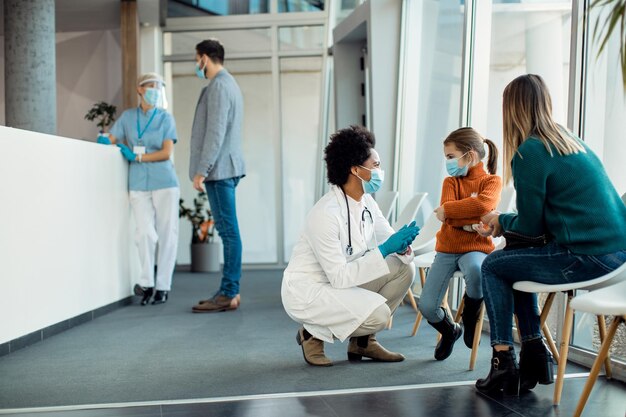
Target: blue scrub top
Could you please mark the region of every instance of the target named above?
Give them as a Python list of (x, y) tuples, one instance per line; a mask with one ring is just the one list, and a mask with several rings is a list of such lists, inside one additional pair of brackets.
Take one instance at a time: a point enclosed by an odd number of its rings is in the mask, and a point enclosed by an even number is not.
[[(139, 108), (132, 108), (125, 111), (112, 127), (110, 133), (116, 137), (118, 143), (126, 142), (132, 151), (134, 146), (146, 146), (145, 153), (152, 153), (162, 149), (164, 140), (168, 139), (177, 142), (177, 136), (175, 122), (173, 116), (162, 109), (154, 108), (145, 113)], [(131, 162), (129, 173), (129, 191), (151, 191), (180, 186), (172, 162), (169, 158), (165, 161), (153, 162)], [(136, 122), (139, 116), (139, 124)]]

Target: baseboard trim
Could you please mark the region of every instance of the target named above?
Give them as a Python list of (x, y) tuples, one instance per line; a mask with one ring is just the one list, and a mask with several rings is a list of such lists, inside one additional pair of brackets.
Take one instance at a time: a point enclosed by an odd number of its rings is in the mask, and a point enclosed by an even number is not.
[(49, 338), (60, 333), (93, 320), (120, 308), (130, 305), (132, 302), (132, 295), (101, 307), (51, 325), (7, 342), (0, 344), (0, 357), (4, 356)]

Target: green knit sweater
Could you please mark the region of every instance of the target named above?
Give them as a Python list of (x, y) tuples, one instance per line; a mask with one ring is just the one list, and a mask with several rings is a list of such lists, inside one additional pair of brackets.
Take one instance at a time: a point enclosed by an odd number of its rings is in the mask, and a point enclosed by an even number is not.
[(517, 196), (517, 213), (500, 214), (499, 220), (503, 230), (516, 232), (529, 236), (537, 236), (545, 234), (574, 253), (588, 255), (603, 255), (626, 249), (626, 207), (607, 175), (601, 162), (595, 154), (581, 141), (587, 152), (562, 156), (554, 148), (552, 157), (544, 145), (539, 139), (531, 137), (522, 143), (512, 161), (512, 173)]

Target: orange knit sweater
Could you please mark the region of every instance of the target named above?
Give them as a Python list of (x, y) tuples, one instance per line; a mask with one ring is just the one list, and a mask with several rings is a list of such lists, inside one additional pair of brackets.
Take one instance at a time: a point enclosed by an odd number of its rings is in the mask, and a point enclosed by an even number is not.
[(485, 238), (474, 232), (468, 232), (463, 230), (462, 226), (480, 223), (480, 217), (495, 209), (499, 201), (502, 187), (501, 177), (494, 175), (489, 175), (485, 170), (482, 162), (470, 169), (465, 177), (449, 177), (445, 179), (442, 188), (441, 205), (443, 206), (446, 219), (437, 235), (436, 252), (456, 254), (478, 251), (488, 253), (493, 252), (494, 246), (490, 237)]

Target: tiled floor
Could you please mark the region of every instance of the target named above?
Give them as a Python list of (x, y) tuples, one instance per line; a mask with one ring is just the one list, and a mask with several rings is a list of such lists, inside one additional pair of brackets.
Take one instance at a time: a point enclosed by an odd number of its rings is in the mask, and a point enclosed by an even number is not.
[[(242, 417), (274, 416), (285, 417), (323, 416), (333, 417), (383, 417), (426, 417), (439, 416), (464, 417), (468, 416), (493, 417), (563, 417), (572, 415), (585, 382), (587, 378), (570, 378), (565, 381), (563, 398), (571, 399), (556, 407), (552, 406), (553, 386), (539, 386), (531, 393), (518, 397), (489, 397), (477, 393), (472, 385), (442, 384), (438, 386), (429, 385), (391, 390), (346, 393), (326, 392), (298, 395), (257, 396), (250, 398), (221, 401), (217, 399), (187, 403), (171, 403), (137, 406), (122, 405), (118, 408), (84, 410), (57, 409), (57, 411), (4, 414), (13, 416), (26, 417), (195, 417), (217, 416)], [(624, 384), (614, 381), (608, 382), (601, 378), (597, 383), (582, 416), (622, 417), (626, 416), (626, 388)]]

